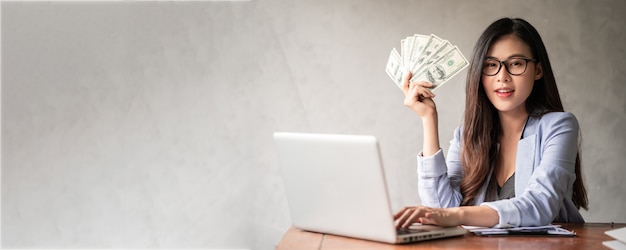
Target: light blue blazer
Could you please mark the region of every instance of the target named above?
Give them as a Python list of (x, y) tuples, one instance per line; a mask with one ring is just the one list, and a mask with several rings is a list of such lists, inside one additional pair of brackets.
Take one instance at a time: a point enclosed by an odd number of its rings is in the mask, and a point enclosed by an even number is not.
[[(567, 112), (552, 112), (539, 117), (529, 117), (518, 145), (516, 157), (515, 182), (515, 197), (510, 199), (491, 202), (484, 202), (489, 177), (485, 182), (475, 200), (475, 205), (486, 205), (496, 210), (500, 218), (497, 227), (535, 226), (546, 225), (552, 222), (585, 222), (572, 200), (573, 184), (576, 178), (575, 171), (575, 162), (578, 146), (579, 125), (575, 116)], [(419, 153), (417, 166), (419, 195), (422, 201), (422, 205), (432, 207), (456, 207), (460, 205), (462, 198), (460, 187), (463, 171), (461, 163), (461, 135), (462, 127), (458, 127), (454, 133), (454, 138), (451, 140), (446, 162), (441, 149), (433, 156), (423, 157)]]

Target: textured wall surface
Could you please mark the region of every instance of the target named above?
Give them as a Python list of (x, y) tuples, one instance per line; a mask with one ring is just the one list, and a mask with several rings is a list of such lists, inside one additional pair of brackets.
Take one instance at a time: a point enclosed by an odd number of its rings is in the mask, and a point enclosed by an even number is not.
[[(389, 51), (408, 35), (434, 33), (453, 42), (469, 57), (477, 37), (489, 23), (503, 16), (524, 17), (536, 26), (546, 43), (566, 109), (577, 115), (582, 128), (583, 167), (591, 205), (582, 215), (592, 222), (626, 222), (626, 182), (626, 134), (621, 130), (626, 122), (626, 15), (626, 3), (620, 0), (586, 1), (435, 1), (311, 1), (263, 0), (244, 2), (107, 2), (98, 3), (2, 2), (2, 85), (1, 246), (7, 248), (226, 248), (272, 249), (291, 223), (271, 138), (273, 131), (367, 134), (379, 137), (393, 208), (419, 203), (415, 171), (415, 157), (421, 146), (421, 121), (402, 104), (402, 94), (384, 72)], [(462, 121), (465, 71), (437, 91), (442, 147), (446, 150), (454, 128)]]

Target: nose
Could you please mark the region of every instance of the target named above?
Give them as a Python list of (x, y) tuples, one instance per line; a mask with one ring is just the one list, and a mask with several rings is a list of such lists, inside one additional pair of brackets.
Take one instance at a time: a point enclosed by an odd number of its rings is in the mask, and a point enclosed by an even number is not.
[(498, 72), (496, 76), (496, 80), (499, 82), (507, 82), (511, 80), (511, 76), (509, 72), (508, 73), (508, 69), (505, 64), (501, 63), (501, 68), (499, 72)]

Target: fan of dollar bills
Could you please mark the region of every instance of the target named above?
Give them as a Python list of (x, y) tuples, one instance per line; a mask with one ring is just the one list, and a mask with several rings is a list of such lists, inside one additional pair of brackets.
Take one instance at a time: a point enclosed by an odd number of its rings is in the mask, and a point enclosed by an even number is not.
[(412, 75), (410, 82), (415, 82), (426, 81), (431, 83), (435, 86), (431, 90), (435, 90), (468, 66), (468, 62), (459, 49), (448, 41), (441, 38), (433, 34), (429, 35), (424, 35), (416, 34), (401, 40), (400, 54), (394, 47), (392, 50), (389, 57), (386, 68), (386, 72), (397, 85), (401, 87), (403, 77), (407, 71), (411, 71)]

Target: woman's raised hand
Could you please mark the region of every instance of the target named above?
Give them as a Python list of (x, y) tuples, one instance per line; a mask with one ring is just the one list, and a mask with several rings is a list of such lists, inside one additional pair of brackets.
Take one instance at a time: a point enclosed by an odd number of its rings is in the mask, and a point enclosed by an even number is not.
[(423, 119), (437, 114), (436, 106), (433, 100), (435, 96), (430, 90), (429, 88), (433, 87), (433, 84), (428, 82), (418, 82), (410, 83), (410, 79), (412, 75), (411, 72), (408, 72), (403, 79), (402, 86), (402, 90), (405, 94), (404, 105), (408, 107), (415, 112), (419, 116)]

